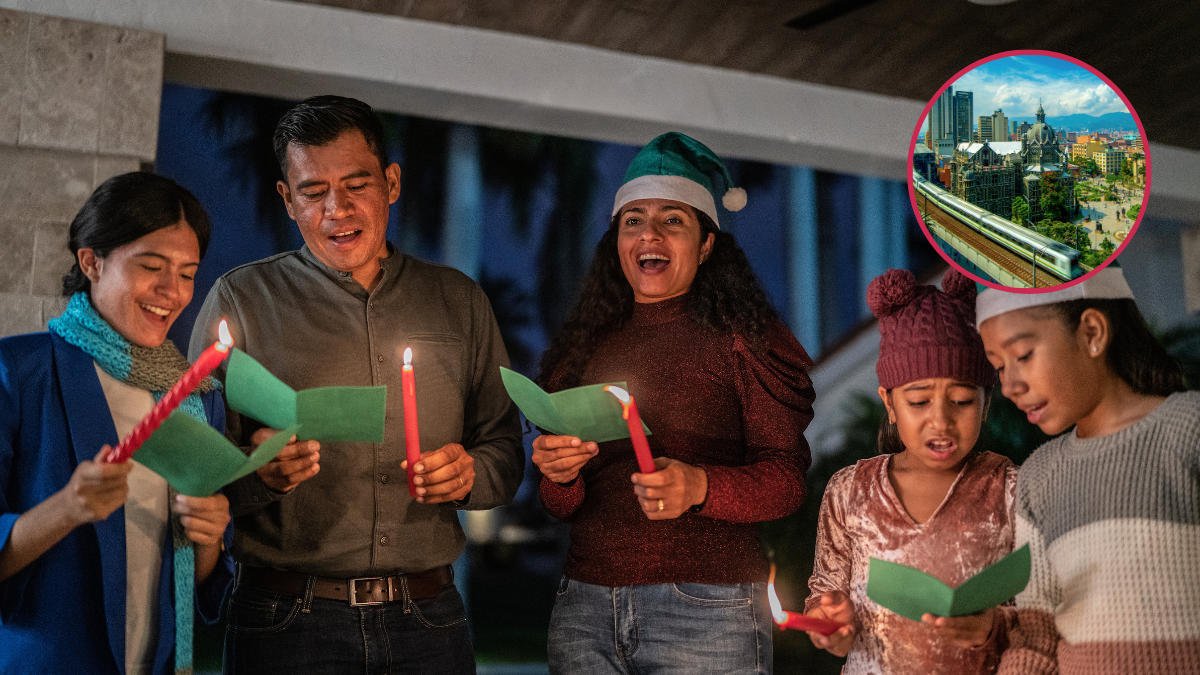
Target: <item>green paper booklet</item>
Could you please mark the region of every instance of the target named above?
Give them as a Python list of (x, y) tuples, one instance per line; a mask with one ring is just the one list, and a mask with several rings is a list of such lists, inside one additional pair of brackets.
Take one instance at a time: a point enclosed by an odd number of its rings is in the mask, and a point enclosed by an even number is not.
[(337, 442), (383, 442), (384, 432), (386, 386), (368, 387), (332, 386), (308, 389), (297, 392), (276, 377), (249, 355), (235, 348), (232, 352), (225, 382), (226, 397), (230, 407), (274, 429), (296, 428), (297, 439)]
[[(554, 393), (548, 394), (530, 379), (512, 370), (501, 367), (502, 380), (507, 391), (518, 407), (532, 423), (556, 435), (575, 436), (584, 441), (604, 442), (629, 437), (628, 425), (622, 416), (622, 405), (613, 395), (602, 388), (610, 384), (625, 388), (626, 382), (618, 382), (581, 386)], [(652, 434), (643, 421), (642, 426), (647, 435)]]
[(382, 442), (384, 433), (386, 387), (320, 387), (297, 392), (278, 379), (254, 359), (240, 350), (233, 348), (226, 375), (225, 394), (230, 408), (280, 431), (247, 455), (207, 424), (176, 410), (134, 454), (133, 458), (163, 477), (180, 492), (192, 496), (207, 496), (231, 482), (256, 470), (274, 458), (294, 435), (300, 440), (339, 442)]
[(915, 621), (920, 621), (924, 613), (950, 617), (965, 616), (999, 605), (1023, 590), (1029, 581), (1031, 565), (1029, 547), (1025, 545), (967, 580), (956, 589), (951, 588), (935, 577), (911, 567), (874, 558), (870, 558), (867, 591), (868, 597), (885, 608)]

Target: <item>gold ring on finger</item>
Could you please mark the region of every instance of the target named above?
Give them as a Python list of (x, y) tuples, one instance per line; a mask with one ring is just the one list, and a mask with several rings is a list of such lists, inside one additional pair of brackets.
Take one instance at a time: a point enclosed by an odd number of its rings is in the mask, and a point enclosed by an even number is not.
[(657, 511), (661, 512), (665, 509), (663, 498), (662, 500), (661, 498), (657, 500), (657, 507), (658, 505)]
[(465, 482), (462, 478), (460, 474), (459, 476), (456, 476), (460, 484), (460, 488), (461, 490), (465, 486)]

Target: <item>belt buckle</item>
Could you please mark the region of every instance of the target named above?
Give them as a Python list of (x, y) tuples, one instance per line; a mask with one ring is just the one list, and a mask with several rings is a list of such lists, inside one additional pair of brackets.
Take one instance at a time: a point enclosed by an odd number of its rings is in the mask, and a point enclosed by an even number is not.
[[(374, 606), (383, 604), (386, 600), (370, 601), (358, 601), (357, 596), (357, 583), (361, 581), (382, 581), (386, 577), (365, 577), (359, 578), (348, 579), (348, 592), (350, 605), (354, 607), (365, 606)], [(392, 589), (389, 583), (387, 590), (387, 601), (393, 600), (392, 593)]]

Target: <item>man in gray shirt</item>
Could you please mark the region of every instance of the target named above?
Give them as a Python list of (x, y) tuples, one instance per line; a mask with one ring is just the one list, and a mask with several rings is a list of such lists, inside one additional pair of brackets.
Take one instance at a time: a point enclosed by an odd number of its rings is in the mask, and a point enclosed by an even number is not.
[[(278, 122), (274, 144), (285, 178), (276, 185), (305, 242), (305, 247), (231, 270), (217, 281), (201, 309), (189, 348), (193, 357), (213, 341), (220, 319), (228, 320), (236, 344), (294, 389), (343, 385), (388, 385), (384, 443), (293, 442), (269, 465), (225, 488), (235, 520), (234, 558), (240, 563), (225, 644), (224, 666), (231, 673), (358, 672), (415, 673), (474, 673), (474, 659), (461, 601), (449, 567), (465, 545), (456, 509), (488, 509), (511, 501), (523, 476), (524, 454), (516, 409), (504, 390), (498, 368), (509, 363), (489, 302), (479, 287), (462, 273), (401, 254), (385, 240), (390, 205), (398, 199), (400, 168), (386, 159), (382, 127), (368, 105), (352, 99), (321, 95), (298, 104)], [(416, 467), (417, 499), (409, 496), (403, 461), (405, 454), (401, 377), (402, 351), (408, 346), (413, 352), (422, 456)], [(258, 445), (275, 432), (231, 410), (226, 434), (240, 446)]]

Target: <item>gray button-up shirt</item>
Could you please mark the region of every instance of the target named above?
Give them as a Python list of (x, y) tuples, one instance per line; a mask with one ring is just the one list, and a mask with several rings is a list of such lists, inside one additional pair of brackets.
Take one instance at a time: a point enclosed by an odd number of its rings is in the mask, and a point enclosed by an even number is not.
[[(525, 459), (516, 409), (504, 390), (498, 369), (509, 361), (487, 297), (475, 283), (458, 271), (403, 255), (388, 245), (392, 255), (382, 261), (382, 277), (370, 294), (349, 275), (325, 266), (306, 247), (232, 269), (216, 282), (199, 313), (189, 348), (193, 358), (214, 341), (219, 321), (226, 318), (236, 344), (296, 391), (319, 386), (388, 386), (384, 443), (321, 443), (319, 473), (284, 496), (270, 491), (255, 473), (226, 487), (235, 523), (234, 557), (244, 564), (329, 576), (354, 577), (418, 571), (453, 562), (466, 541), (453, 504), (423, 505), (410, 498), (401, 464), (405, 456), (401, 371), (403, 348), (412, 347), (422, 451), (434, 450), (450, 443), (461, 443), (474, 459), (475, 483), (465, 508), (486, 509), (510, 502), (522, 479)], [(229, 410), (226, 435), (238, 446), (249, 447), (251, 434), (263, 425)]]

